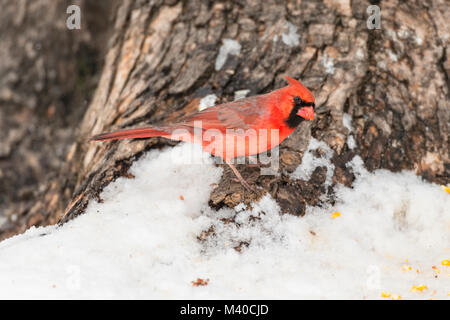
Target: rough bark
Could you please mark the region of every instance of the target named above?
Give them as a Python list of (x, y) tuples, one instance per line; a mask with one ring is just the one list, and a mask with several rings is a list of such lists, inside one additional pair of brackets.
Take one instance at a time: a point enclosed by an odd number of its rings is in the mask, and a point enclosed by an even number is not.
[[(263, 188), (259, 193), (250, 193), (232, 179), (232, 172), (226, 169), (219, 185), (212, 191), (210, 205), (217, 208), (252, 202), (267, 192), (276, 199), (285, 213), (304, 215), (306, 205), (319, 205), (326, 193), (332, 201), (334, 185), (340, 183), (350, 186), (355, 176), (346, 164), (356, 155), (360, 155), (369, 170), (384, 168), (394, 171), (409, 169), (432, 182), (448, 183), (450, 174), (448, 130), (450, 117), (449, 94), (449, 75), (450, 62), (448, 54), (450, 10), (446, 1), (378, 1), (382, 11), (381, 30), (369, 30), (366, 25), (368, 1), (224, 1), (137, 1), (127, 0), (117, 10), (101, 76), (94, 96), (81, 123), (79, 133), (69, 149), (58, 175), (49, 184), (42, 197), (27, 213), (27, 219), (41, 223), (68, 220), (82, 213), (90, 200), (101, 200), (99, 194), (104, 187), (119, 176), (128, 176), (127, 171), (132, 162), (147, 150), (176, 143), (161, 138), (103, 143), (88, 143), (89, 137), (100, 132), (160, 122), (171, 122), (182, 116), (196, 111), (201, 97), (214, 92), (221, 102), (233, 100), (234, 92), (243, 89), (251, 90), (249, 95), (265, 93), (285, 85), (283, 75), (287, 74), (300, 80), (315, 93), (317, 107), (316, 121), (303, 124), (280, 146), (281, 176), (260, 176), (258, 167), (237, 166), (245, 178)], [(333, 150), (332, 162), (335, 166), (332, 186), (324, 187), (326, 167), (316, 168), (309, 181), (291, 179), (289, 174), (300, 164), (311, 136), (328, 144)], [(236, 39), (243, 48), (238, 56), (229, 55), (222, 69), (215, 71), (215, 61), (224, 39)], [(298, 28), (299, 45), (288, 46), (282, 35), (289, 32), (288, 22)], [(351, 114), (353, 131), (349, 131), (343, 123), (343, 113)], [(347, 142), (350, 134), (355, 138), (357, 148), (351, 149)]]

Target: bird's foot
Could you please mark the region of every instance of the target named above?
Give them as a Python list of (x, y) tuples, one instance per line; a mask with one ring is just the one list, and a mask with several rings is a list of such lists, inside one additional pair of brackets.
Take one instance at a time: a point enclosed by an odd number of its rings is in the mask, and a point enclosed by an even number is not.
[(245, 180), (244, 179), (240, 180), (237, 178), (232, 178), (231, 180), (235, 182), (238, 182), (242, 184), (247, 191), (252, 192), (256, 192), (256, 189), (253, 187)]

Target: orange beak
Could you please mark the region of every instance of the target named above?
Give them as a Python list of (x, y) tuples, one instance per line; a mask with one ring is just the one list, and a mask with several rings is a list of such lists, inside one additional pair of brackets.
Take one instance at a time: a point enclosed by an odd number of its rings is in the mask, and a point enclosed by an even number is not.
[(300, 109), (299, 109), (297, 113), (297, 115), (302, 117), (308, 120), (314, 120), (314, 111), (313, 107), (304, 107)]

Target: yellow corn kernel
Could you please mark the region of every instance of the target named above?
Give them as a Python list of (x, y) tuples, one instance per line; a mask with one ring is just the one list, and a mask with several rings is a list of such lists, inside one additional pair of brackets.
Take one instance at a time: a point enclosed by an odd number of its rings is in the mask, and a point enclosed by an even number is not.
[(411, 289), (412, 292), (415, 292), (420, 291), (421, 292), (428, 289), (429, 288), (425, 285), (420, 285), (418, 286), (414, 285)]
[(446, 266), (450, 266), (450, 260), (443, 260), (441, 263), (441, 264)]
[(448, 193), (450, 193), (450, 187), (444, 185), (440, 186), (444, 189), (443, 190), (447, 192)]
[(392, 298), (392, 300), (400, 300), (403, 298), (399, 295), (393, 295)]
[(391, 297), (391, 293), (388, 291), (386, 292), (382, 291), (381, 296), (381, 297), (386, 298)]
[(440, 274), (440, 270), (435, 266), (432, 266), (432, 269), (436, 271), (436, 273)]
[(403, 265), (402, 268), (402, 270), (406, 272), (412, 270), (412, 267), (408, 265)]
[(332, 213), (331, 218), (334, 219), (341, 216), (341, 213), (336, 211), (337, 212)]

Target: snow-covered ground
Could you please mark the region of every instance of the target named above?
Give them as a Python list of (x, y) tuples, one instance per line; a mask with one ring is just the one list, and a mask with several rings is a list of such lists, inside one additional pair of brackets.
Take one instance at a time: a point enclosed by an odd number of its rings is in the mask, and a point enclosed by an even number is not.
[[(281, 214), (275, 200), (266, 196), (249, 211), (239, 206), (236, 210), (226, 209), (216, 212), (208, 208), (209, 193), (223, 172), (211, 163), (188, 165), (174, 163), (171, 148), (161, 151), (151, 151), (130, 168), (136, 179), (121, 178), (109, 185), (102, 195), (103, 203), (91, 202), (85, 214), (60, 227), (31, 228), (25, 234), (0, 242), (0, 298), (179, 298), (198, 299), (225, 298), (285, 298), (289, 299), (318, 298), (392, 299), (400, 296), (404, 299), (450, 299), (450, 266), (443, 265), (450, 257), (450, 196), (439, 186), (427, 183), (408, 172), (396, 174), (381, 170), (372, 174), (365, 171), (360, 161), (356, 158), (353, 164), (358, 177), (352, 189), (340, 187), (336, 206), (326, 208), (310, 207), (302, 218)], [(213, 225), (216, 235), (201, 242), (197, 237)], [(221, 218), (234, 216), (242, 223), (240, 229)], [(206, 286), (194, 286), (192, 282), (200, 278), (210, 280)], [(242, 241), (251, 243), (239, 253), (233, 248)], [(186, 151), (190, 146), (181, 143), (175, 150)]]

